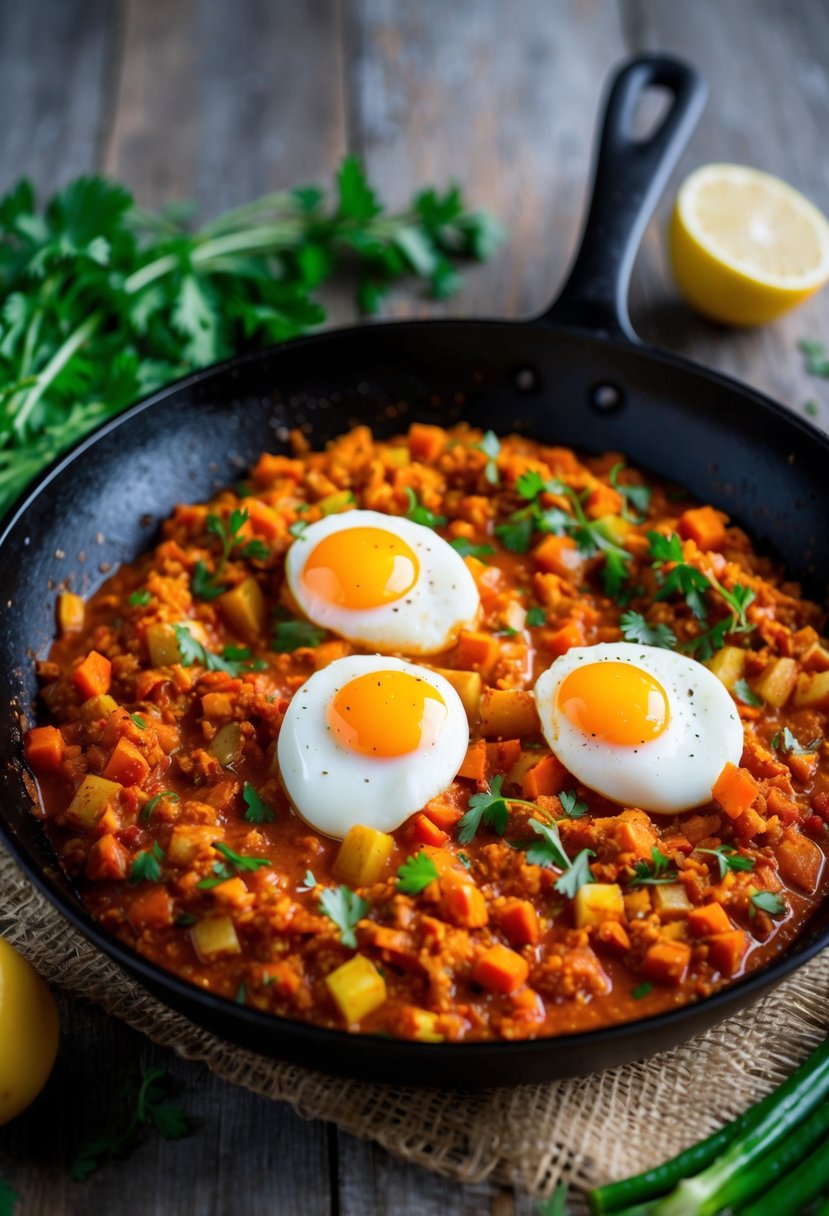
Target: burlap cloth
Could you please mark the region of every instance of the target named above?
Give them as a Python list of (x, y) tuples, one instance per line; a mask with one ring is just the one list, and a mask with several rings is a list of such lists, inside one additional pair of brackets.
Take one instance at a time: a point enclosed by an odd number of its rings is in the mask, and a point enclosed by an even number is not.
[(678, 1048), (645, 1061), (569, 1081), (468, 1094), (387, 1086), (336, 1079), (268, 1059), (215, 1038), (161, 1004), (77, 933), (30, 884), (9, 856), (0, 849), (0, 932), (28, 957), (47, 980), (97, 1004), (154, 1040), (188, 1059), (202, 1061), (219, 1076), (272, 1099), (287, 1102), (303, 1117), (330, 1120), (349, 1133), (373, 1140), (400, 1157), (466, 1183), (489, 1179), (546, 1195), (561, 1177), (578, 1188), (638, 1171), (667, 1158), (761, 1097), (788, 1075), (829, 1030), (829, 950), (760, 1003)]

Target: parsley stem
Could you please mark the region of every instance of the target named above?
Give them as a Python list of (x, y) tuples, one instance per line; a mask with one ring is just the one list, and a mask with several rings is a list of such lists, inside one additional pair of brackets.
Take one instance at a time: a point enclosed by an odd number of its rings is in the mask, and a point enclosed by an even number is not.
[(26, 422), (48, 387), (76, 352), (97, 330), (103, 319), (103, 313), (99, 311), (91, 314), (61, 345), (37, 377), (37, 382), (27, 393), (13, 419), (12, 428), (19, 439), (25, 429)]

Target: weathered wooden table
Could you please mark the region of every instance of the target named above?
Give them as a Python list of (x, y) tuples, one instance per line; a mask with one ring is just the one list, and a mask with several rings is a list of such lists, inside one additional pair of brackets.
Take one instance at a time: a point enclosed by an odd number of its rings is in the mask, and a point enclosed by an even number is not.
[[(74, 175), (98, 169), (123, 179), (145, 206), (195, 197), (203, 217), (277, 187), (327, 178), (346, 150), (363, 155), (371, 178), (389, 203), (400, 205), (417, 185), (460, 180), (473, 203), (493, 209), (507, 225), (510, 239), (492, 264), (469, 273), (467, 289), (446, 310), (471, 314), (530, 315), (548, 303), (574, 249), (589, 171), (592, 131), (602, 84), (612, 65), (631, 51), (675, 50), (702, 68), (711, 83), (710, 105), (675, 180), (696, 164), (718, 160), (745, 162), (780, 174), (829, 211), (829, 160), (824, 153), (829, 111), (829, 7), (814, 0), (701, 0), (685, 5), (653, 0), (305, 0), (0, 0), (0, 192), (25, 173), (44, 195)], [(0, 1133), (0, 1173), (21, 1195), (18, 1213), (175, 1214), (350, 1216), (534, 1212), (532, 1200), (484, 1185), (450, 1184), (321, 1124), (303, 1123), (289, 1110), (250, 1095), (158, 1049), (100, 1011), (62, 1000), (63, 1040), (57, 1071), (37, 1105)], [(800, 410), (812, 399), (818, 423), (829, 424), (829, 385), (807, 378), (795, 346), (799, 337), (829, 338), (829, 293), (764, 332), (726, 333), (691, 317), (676, 297), (663, 250), (667, 202), (646, 237), (634, 278), (632, 313), (640, 334), (749, 381)], [(121, 1110), (120, 1081), (144, 1063), (169, 1070), (198, 1126), (195, 1136), (174, 1145), (148, 1140), (126, 1163), (107, 1166), (82, 1185), (69, 1181), (65, 1167), (80, 1138), (108, 1128)], [(395, 312), (436, 310), (411, 297), (394, 302)], [(335, 321), (352, 319), (348, 304), (337, 302)]]

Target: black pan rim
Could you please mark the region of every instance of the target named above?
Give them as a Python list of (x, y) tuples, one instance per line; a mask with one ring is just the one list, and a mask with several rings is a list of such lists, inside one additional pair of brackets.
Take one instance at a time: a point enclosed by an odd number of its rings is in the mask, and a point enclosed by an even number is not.
[[(357, 1035), (341, 1030), (266, 1013), (207, 992), (175, 976), (101, 929), (85, 910), (78, 907), (34, 865), (16, 839), (0, 809), (0, 835), (23, 871), (67, 920), (106, 955), (155, 991), (164, 991), (237, 1023), (290, 1040), (340, 1046), (392, 1061), (416, 1051), (425, 1064), (467, 1059), (472, 1055), (539, 1058), (557, 1050), (600, 1047), (663, 1030), (679, 1030), (686, 1021), (695, 1021), (703, 1009), (712, 1015), (709, 1022), (726, 1016), (729, 1007), (775, 986), (829, 945), (829, 927), (804, 945), (804, 932), (779, 956), (760, 969), (706, 997), (662, 1013), (588, 1031), (512, 1041), (427, 1044)], [(18, 499), (0, 525), (0, 549), (31, 503), (68, 467), (95, 444), (137, 416), (166, 403), (175, 393), (257, 362), (278, 359), (282, 350), (313, 347), (360, 333), (362, 340), (373, 328), (414, 330), (517, 327), (612, 347), (750, 398), (762, 412), (772, 413), (829, 450), (829, 436), (782, 404), (726, 375), (701, 367), (685, 357), (620, 338), (552, 324), (543, 320), (519, 321), (483, 318), (448, 319), (386, 322), (364, 327), (344, 326), (231, 358), (180, 379), (106, 421), (52, 463)]]

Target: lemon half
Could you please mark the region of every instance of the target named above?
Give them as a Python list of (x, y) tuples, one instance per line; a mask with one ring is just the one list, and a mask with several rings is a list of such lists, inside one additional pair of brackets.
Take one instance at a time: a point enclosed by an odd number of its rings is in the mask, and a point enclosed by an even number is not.
[(769, 322), (808, 298), (829, 280), (829, 222), (807, 198), (778, 178), (748, 167), (712, 163), (693, 172), (681, 186), (673, 212), (670, 236), (672, 262), (679, 287), (690, 304), (706, 316), (732, 325), (749, 326)]

